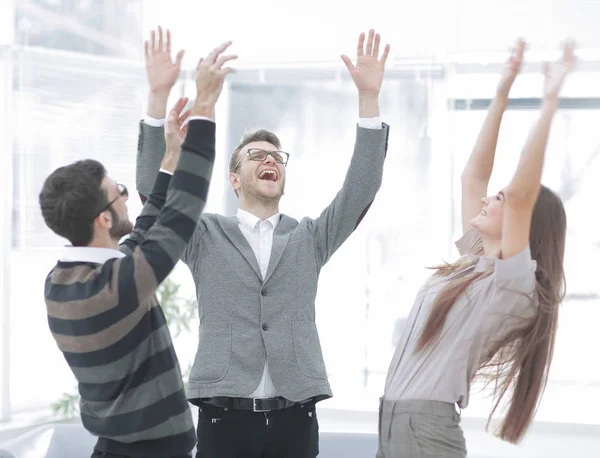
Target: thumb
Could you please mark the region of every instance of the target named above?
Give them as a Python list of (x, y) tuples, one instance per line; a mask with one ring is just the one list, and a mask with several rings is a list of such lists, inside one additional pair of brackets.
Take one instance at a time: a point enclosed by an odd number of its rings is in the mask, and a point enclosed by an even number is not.
[(349, 57), (345, 55), (341, 55), (341, 58), (349, 71), (351, 71), (355, 68), (354, 67)]

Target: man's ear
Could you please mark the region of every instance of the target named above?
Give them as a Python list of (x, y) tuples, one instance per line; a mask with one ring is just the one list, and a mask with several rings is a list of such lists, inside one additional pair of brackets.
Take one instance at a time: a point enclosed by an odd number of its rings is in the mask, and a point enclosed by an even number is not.
[(107, 211), (103, 211), (96, 219), (96, 224), (97, 224), (103, 229), (111, 230), (113, 222), (111, 213)]
[(236, 194), (237, 195), (241, 186), (240, 181), (240, 177), (238, 173), (230, 172), (229, 175), (229, 180), (231, 185), (233, 189)]

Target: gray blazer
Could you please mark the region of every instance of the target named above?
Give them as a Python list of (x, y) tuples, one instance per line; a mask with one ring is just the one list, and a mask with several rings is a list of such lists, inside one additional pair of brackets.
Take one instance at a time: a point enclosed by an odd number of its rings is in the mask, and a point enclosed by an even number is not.
[[(194, 404), (196, 399), (215, 396), (246, 397), (256, 389), (261, 379), (266, 358), (269, 364), (271, 378), (280, 395), (295, 402), (313, 397), (332, 397), (315, 322), (315, 301), (319, 273), (322, 267), (355, 229), (370, 206), (381, 184), (389, 128), (385, 123), (382, 130), (374, 130), (358, 127), (353, 157), (342, 188), (329, 206), (316, 219), (306, 218), (298, 221), (283, 214), (274, 233), (272, 251), (266, 275), (263, 280), (254, 252), (239, 229), (237, 218), (213, 214), (203, 214), (182, 258), (190, 269), (196, 285), (200, 323), (198, 348), (188, 382), (188, 397)], [(159, 169), (165, 147), (162, 128), (151, 127), (142, 122), (137, 159), (137, 187), (141, 195), (148, 195)]]

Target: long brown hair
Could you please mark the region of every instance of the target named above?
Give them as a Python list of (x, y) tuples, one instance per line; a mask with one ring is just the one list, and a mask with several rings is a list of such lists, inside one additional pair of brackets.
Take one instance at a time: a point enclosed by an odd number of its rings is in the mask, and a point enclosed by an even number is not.
[[(485, 377), (493, 386), (494, 405), (488, 418), (487, 429), (494, 414), (509, 391), (511, 392), (507, 413), (495, 433), (500, 438), (512, 443), (519, 442), (527, 430), (534, 416), (546, 385), (554, 348), (559, 306), (564, 297), (566, 285), (563, 266), (566, 234), (566, 215), (561, 199), (547, 187), (542, 186), (533, 211), (530, 234), (530, 247), (532, 258), (537, 261), (535, 301), (537, 300), (537, 311), (534, 316), (494, 345), (483, 364), (478, 369), (478, 375)], [(477, 279), (488, 274), (472, 272), (449, 281), (436, 298), (417, 345), (417, 351), (421, 351), (433, 343), (440, 333), (450, 310), (458, 297)], [(462, 270), (474, 261), (461, 261), (438, 267), (436, 275), (446, 276)]]

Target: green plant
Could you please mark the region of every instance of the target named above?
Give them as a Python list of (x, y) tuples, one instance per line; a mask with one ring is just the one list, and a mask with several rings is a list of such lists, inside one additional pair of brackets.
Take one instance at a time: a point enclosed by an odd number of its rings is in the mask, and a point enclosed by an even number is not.
[(193, 299), (185, 299), (179, 295), (180, 286), (168, 277), (160, 286), (157, 292), (158, 298), (164, 313), (173, 338), (178, 337), (183, 329), (190, 332), (190, 324), (197, 312), (197, 302)]
[[(157, 291), (157, 295), (171, 333), (173, 339), (177, 338), (183, 330), (190, 331), (190, 325), (193, 321), (196, 314), (196, 301), (193, 299), (187, 299), (180, 296), (180, 285), (168, 277), (159, 287)], [(79, 405), (80, 397), (76, 387), (71, 393), (64, 393), (60, 399), (51, 405), (54, 415), (67, 419), (79, 416)], [(185, 389), (187, 389), (187, 382), (191, 368), (191, 363), (182, 375), (184, 382)]]

